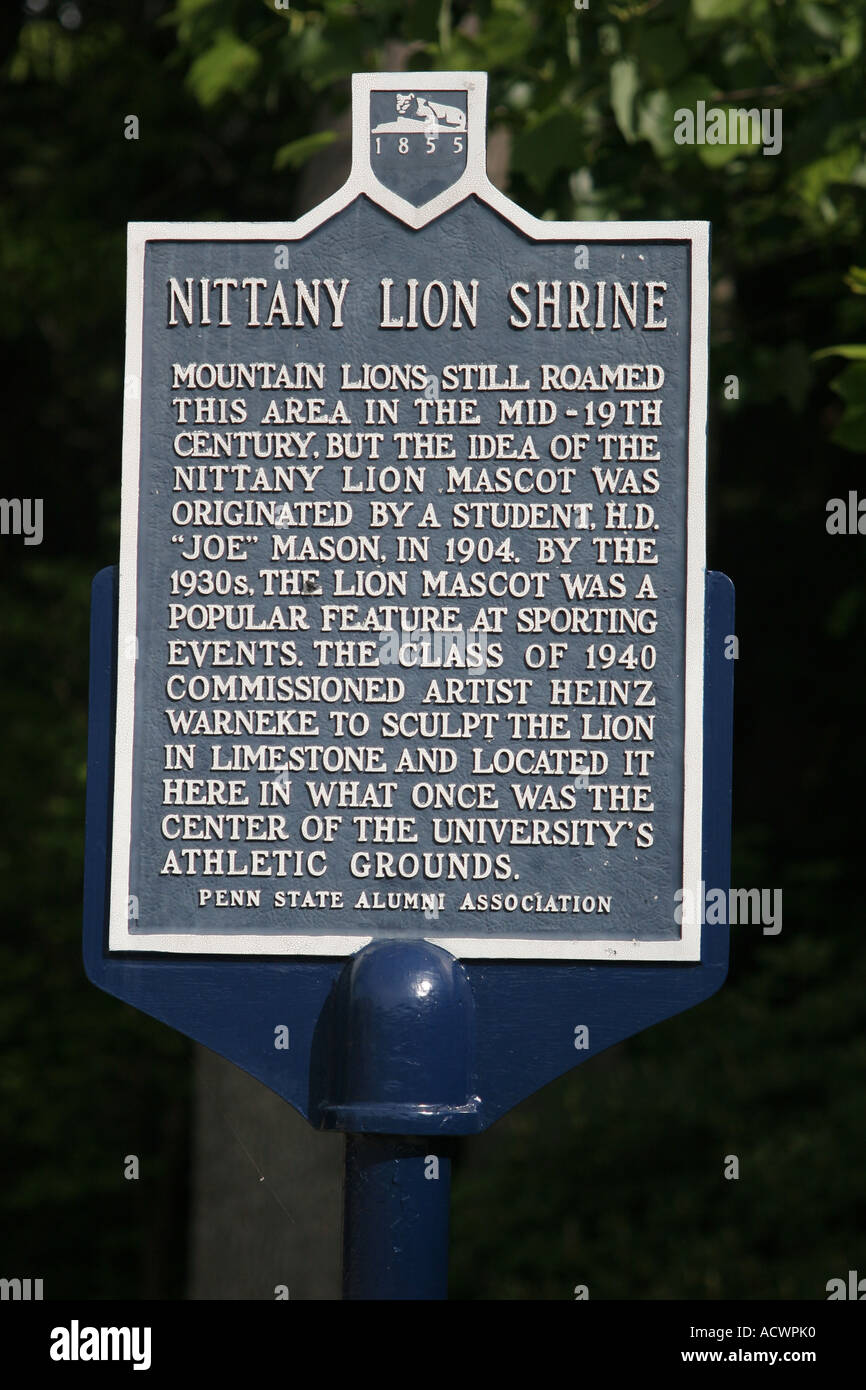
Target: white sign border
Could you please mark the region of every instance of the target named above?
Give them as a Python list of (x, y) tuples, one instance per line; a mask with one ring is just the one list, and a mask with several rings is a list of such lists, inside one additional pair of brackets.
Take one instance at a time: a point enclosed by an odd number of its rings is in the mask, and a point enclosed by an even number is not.
[[(618, 938), (587, 940), (492, 935), (457, 937), (424, 934), (424, 939), (463, 959), (512, 959), (686, 963), (700, 960), (702, 881), (704, 622), (708, 313), (709, 299), (709, 223), (689, 221), (575, 223), (539, 220), (501, 193), (487, 178), (485, 165), (486, 73), (434, 73), (358, 74), (353, 77), (353, 163), (348, 181), (329, 198), (293, 223), (129, 223), (128, 232), (126, 349), (123, 434), (117, 690), (108, 946), (111, 952), (265, 956), (349, 956), (376, 938), (366, 935), (141, 933), (129, 931), (133, 739), (135, 712), (136, 623), (145, 252), (150, 241), (289, 241), (301, 239), (363, 194), (408, 226), (419, 229), (472, 194), (534, 241), (673, 241), (689, 243), (691, 296), (687, 497), (683, 852), (683, 897), (697, 909), (684, 914), (679, 939), (648, 942)], [(407, 87), (467, 91), (467, 169), (451, 187), (419, 209), (378, 183), (369, 163), (369, 96), (372, 90), (403, 90)]]

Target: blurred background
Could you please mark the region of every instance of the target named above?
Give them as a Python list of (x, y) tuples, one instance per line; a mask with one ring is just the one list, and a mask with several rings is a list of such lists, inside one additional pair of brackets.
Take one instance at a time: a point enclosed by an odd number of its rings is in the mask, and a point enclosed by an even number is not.
[[(340, 1138), (315, 1134), (264, 1088), (87, 983), (80, 959), (90, 580), (118, 554), (127, 220), (293, 219), (338, 187), (347, 173), (350, 74), (355, 71), (468, 68), (488, 71), (491, 178), (537, 217), (573, 219), (709, 219), (714, 227), (710, 383), (709, 563), (735, 580), (737, 612), (733, 886), (783, 890), (782, 932), (733, 927), (731, 978), (715, 999), (587, 1063), (460, 1148), (453, 1189), (452, 1298), (570, 1299), (582, 1283), (592, 1299), (824, 1299), (827, 1280), (866, 1268), (865, 917), (862, 899), (866, 536), (828, 532), (828, 501), (866, 490), (866, 117), (862, 0), (517, 0), (126, 0), (8, 0), (0, 19), (0, 301), (2, 496), (44, 498), (42, 545), (0, 535), (0, 784), (0, 1142), (3, 1158), (0, 1276), (43, 1277), (45, 1298), (272, 1298), (278, 1282), (302, 1299), (338, 1296)], [(674, 112), (698, 105), (781, 110), (783, 147), (676, 144)], [(728, 1155), (739, 1157), (739, 1179), (725, 1179)], [(129, 1155), (139, 1158), (139, 1178), (123, 1177)]]

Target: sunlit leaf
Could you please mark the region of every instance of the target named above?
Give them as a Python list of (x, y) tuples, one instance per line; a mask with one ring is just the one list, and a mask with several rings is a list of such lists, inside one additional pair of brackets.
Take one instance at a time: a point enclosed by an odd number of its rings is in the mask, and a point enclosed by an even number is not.
[(310, 135), (288, 143), (277, 150), (274, 156), (273, 167), (278, 171), (288, 167), (298, 168), (315, 154), (332, 144), (337, 138), (336, 132), (329, 130)]
[(611, 106), (618, 126), (625, 139), (631, 143), (636, 139), (634, 116), (634, 102), (640, 83), (637, 64), (634, 58), (629, 57), (616, 60), (610, 67), (610, 96)]
[(261, 57), (254, 48), (240, 40), (231, 31), (224, 29), (219, 32), (212, 46), (192, 63), (187, 79), (191, 88), (204, 107), (212, 106), (229, 93), (241, 93), (249, 87), (261, 64)]

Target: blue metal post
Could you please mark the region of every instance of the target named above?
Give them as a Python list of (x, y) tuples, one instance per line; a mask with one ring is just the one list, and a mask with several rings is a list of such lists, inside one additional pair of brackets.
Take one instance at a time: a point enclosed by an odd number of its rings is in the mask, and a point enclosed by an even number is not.
[(347, 1132), (344, 1214), (344, 1296), (348, 1299), (445, 1299), (447, 1292), (450, 1168), (449, 1135), (463, 1131), (476, 1115), (480, 1099), (474, 1092), (475, 1048), (474, 1001), (466, 970), (453, 955), (424, 941), (385, 940), (368, 944), (345, 964), (320, 1037), (321, 1077), (320, 1124)]
[(344, 1252), (343, 1291), (346, 1300), (441, 1300), (447, 1298), (450, 1177), (450, 1157), (437, 1140), (351, 1134), (347, 1136), (343, 1234)]

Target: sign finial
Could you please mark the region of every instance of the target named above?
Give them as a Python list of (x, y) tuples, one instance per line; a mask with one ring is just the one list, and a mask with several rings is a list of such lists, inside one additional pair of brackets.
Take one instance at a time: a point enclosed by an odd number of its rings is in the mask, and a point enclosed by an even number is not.
[(486, 109), (487, 75), (482, 72), (411, 72), (355, 75), (353, 79), (353, 178), (377, 200), (388, 206), (383, 189), (401, 204), (436, 214), (445, 206), (464, 197), (480, 181), (486, 182)]

